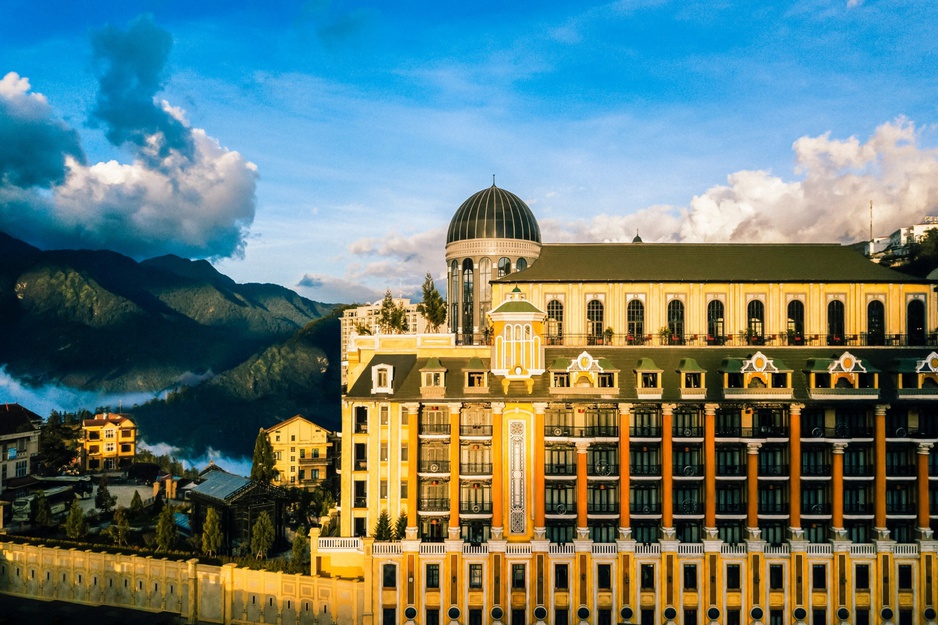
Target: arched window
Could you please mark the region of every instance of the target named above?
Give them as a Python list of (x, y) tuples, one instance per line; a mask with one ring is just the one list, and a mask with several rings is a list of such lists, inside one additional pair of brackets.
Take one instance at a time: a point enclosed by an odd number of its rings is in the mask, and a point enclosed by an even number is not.
[(789, 344), (800, 345), (804, 343), (804, 303), (800, 300), (793, 300), (788, 304), (787, 315), (787, 326), (788, 340)]
[(480, 299), (481, 305), (480, 318), (484, 319), (485, 312), (489, 309), (492, 297), (492, 290), (490, 282), (492, 278), (492, 263), (491, 259), (484, 257), (479, 260), (478, 278), (482, 290)]
[(563, 340), (563, 318), (564, 312), (563, 303), (555, 299), (547, 303), (547, 311), (548, 341), (552, 344), (562, 344)]
[(503, 277), (511, 273), (511, 262), (509, 258), (501, 257), (498, 262), (498, 278)]
[(707, 307), (707, 329), (708, 335), (707, 340), (709, 345), (722, 345), (725, 340), (725, 331), (724, 320), (725, 316), (724, 309), (724, 305), (722, 301), (714, 299), (710, 301)]
[(604, 324), (604, 304), (598, 299), (589, 300), (587, 307), (588, 335), (588, 344), (600, 344), (603, 336)]
[(526, 269), (527, 267), (527, 263), (526, 259), (522, 258), (517, 259), (516, 267), (516, 271), (522, 271)]
[(874, 300), (869, 303), (867, 313), (867, 344), (880, 346), (885, 344), (885, 309), (883, 303), (878, 300)]
[(667, 318), (668, 328), (671, 334), (670, 339), (672, 343), (682, 343), (684, 332), (684, 306), (683, 302), (677, 299), (673, 299), (668, 303), (667, 310)]
[(464, 340), (467, 343), (472, 344), (473, 340), (473, 327), (474, 321), (473, 308), (474, 272), (473, 261), (470, 259), (464, 259), (462, 270), (463, 275), (462, 286), (462, 325)]
[(828, 306), (828, 317), (827, 321), (828, 333), (827, 341), (828, 345), (840, 345), (844, 344), (844, 331), (845, 327), (844, 308), (844, 304), (839, 300), (832, 300)]
[(925, 307), (923, 302), (919, 300), (913, 300), (908, 303), (907, 310), (907, 340), (909, 345), (924, 345), (926, 336), (925, 329)]
[(447, 295), (450, 307), (449, 321), (451, 330), (454, 333), (458, 332), (459, 315), (458, 314), (458, 303), (460, 279), (460, 274), (459, 263), (453, 259), (450, 269), (450, 282)]
[(763, 342), (765, 317), (764, 319), (764, 305), (762, 301), (757, 299), (752, 299), (747, 306), (747, 316), (748, 320), (747, 329), (747, 338), (751, 344), (762, 344)]
[(627, 341), (631, 344), (642, 344), (644, 337), (644, 305), (642, 301), (636, 298), (629, 301), (627, 308)]

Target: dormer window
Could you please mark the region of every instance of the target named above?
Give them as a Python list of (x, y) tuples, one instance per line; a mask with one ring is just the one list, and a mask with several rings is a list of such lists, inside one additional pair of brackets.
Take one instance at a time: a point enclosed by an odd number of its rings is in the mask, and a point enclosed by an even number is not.
[(463, 369), (464, 377), (464, 392), (471, 394), (481, 394), (489, 392), (488, 385), (488, 368), (479, 357), (473, 357)]
[(385, 393), (389, 394), (393, 393), (393, 367), (390, 365), (376, 365), (372, 367), (372, 379), (373, 383), (372, 394)]
[(444, 386), (443, 381), (443, 372), (423, 372), (423, 387), (440, 387)]
[(702, 377), (700, 372), (688, 372), (684, 374), (684, 388), (693, 389), (697, 389), (701, 388), (701, 377)]
[(439, 359), (434, 357), (429, 359), (425, 365), (420, 369), (421, 375), (421, 395), (424, 397), (444, 397), (446, 380), (445, 379), (446, 369), (441, 363)]
[(662, 370), (656, 366), (654, 362), (648, 358), (643, 358), (639, 362), (635, 370), (637, 386), (636, 390), (639, 397), (660, 399), (662, 394)]
[(598, 373), (598, 386), (601, 388), (615, 388), (615, 373)]
[(570, 384), (570, 374), (566, 372), (552, 372), (552, 387), (559, 388), (569, 388)]
[(640, 379), (641, 381), (641, 388), (646, 389), (653, 389), (658, 388), (658, 372), (643, 372)]
[(470, 388), (481, 388), (486, 386), (486, 372), (467, 372), (466, 386)]

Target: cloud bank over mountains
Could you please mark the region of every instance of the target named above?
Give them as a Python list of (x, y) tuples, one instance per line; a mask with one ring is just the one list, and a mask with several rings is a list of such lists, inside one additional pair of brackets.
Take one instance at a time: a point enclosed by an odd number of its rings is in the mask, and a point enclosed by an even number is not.
[[(637, 232), (645, 242), (829, 242), (850, 243), (869, 239), (870, 200), (874, 206), (874, 236), (886, 235), (901, 227), (919, 222), (923, 216), (938, 213), (938, 149), (920, 146), (914, 122), (901, 118), (880, 125), (865, 143), (854, 137), (835, 139), (828, 133), (814, 137), (804, 136), (793, 142), (793, 180), (760, 170), (741, 170), (728, 175), (726, 185), (716, 185), (691, 198), (686, 206), (654, 205), (630, 214), (602, 214), (586, 219), (539, 218), (543, 242), (630, 242)], [(390, 284), (419, 285), (429, 267), (435, 276), (442, 276), (446, 225), (414, 234), (392, 234), (382, 239), (361, 239), (350, 244), (349, 253), (360, 259), (348, 280), (372, 280), (383, 275)], [(539, 207), (551, 204), (551, 197), (523, 197), (537, 215)], [(576, 216), (576, 205), (563, 212)], [(437, 278), (437, 286), (442, 290), (446, 285)]]
[(169, 33), (156, 26), (148, 16), (136, 19), (126, 31), (109, 26), (93, 35), (92, 47), (99, 88), (89, 124), (102, 129), (109, 142), (129, 152), (132, 163), (112, 161), (88, 164), (77, 131), (61, 120), (43, 95), (33, 90), (28, 78), (11, 71), (0, 80), (0, 230), (41, 247), (110, 249), (139, 259), (170, 253), (190, 258), (239, 256), (243, 251), (246, 232), (255, 217), (257, 168), (237, 152), (227, 149), (201, 129), (189, 126), (183, 111), (156, 97), (163, 87), (166, 61), (173, 41)]

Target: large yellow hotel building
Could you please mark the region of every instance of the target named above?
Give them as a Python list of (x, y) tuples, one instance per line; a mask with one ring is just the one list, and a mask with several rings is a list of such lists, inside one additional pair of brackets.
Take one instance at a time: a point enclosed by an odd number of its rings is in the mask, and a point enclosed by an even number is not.
[[(355, 336), (348, 341), (342, 432), (341, 538), (322, 538), (314, 543), (314, 573), (364, 577), (366, 622), (449, 624), (738, 624), (935, 623), (938, 588), (938, 459), (938, 355), (934, 333), (938, 319), (932, 285), (874, 264), (847, 247), (832, 245), (645, 244), (541, 244), (539, 227), (530, 209), (515, 195), (494, 186), (471, 196), (457, 211), (447, 232), (448, 329), (436, 334)], [(406, 537), (396, 543), (370, 539), (381, 511), (407, 516)]]

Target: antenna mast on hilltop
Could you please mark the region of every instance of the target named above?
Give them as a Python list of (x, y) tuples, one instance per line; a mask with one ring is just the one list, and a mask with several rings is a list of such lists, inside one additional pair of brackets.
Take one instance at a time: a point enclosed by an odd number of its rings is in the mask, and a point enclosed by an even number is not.
[(874, 201), (870, 200), (870, 240), (872, 243), (873, 239), (873, 202)]

